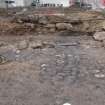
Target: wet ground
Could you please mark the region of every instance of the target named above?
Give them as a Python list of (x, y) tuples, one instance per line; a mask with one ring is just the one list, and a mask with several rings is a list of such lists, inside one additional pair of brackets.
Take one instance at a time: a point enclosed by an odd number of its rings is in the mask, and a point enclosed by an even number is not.
[[(8, 44), (1, 47), (0, 48), (0, 55), (4, 56), (5, 58), (9, 60), (9, 61), (5, 63), (0, 65), (0, 105), (62, 105), (65, 103), (69, 103), (72, 105), (104, 105), (105, 103), (105, 55), (105, 50), (100, 42), (94, 41), (92, 37), (90, 36), (67, 36), (59, 34), (60, 35), (42, 35), (36, 36), (32, 35), (20, 36), (14, 37), (16, 36), (0, 36), (0, 40)], [(14, 48), (15, 44), (21, 40), (31, 40), (35, 41), (40, 40), (46, 42), (53, 43), (54, 46), (38, 48), (32, 49), (33, 48), (28, 48), (18, 51), (16, 51), (15, 46)]]

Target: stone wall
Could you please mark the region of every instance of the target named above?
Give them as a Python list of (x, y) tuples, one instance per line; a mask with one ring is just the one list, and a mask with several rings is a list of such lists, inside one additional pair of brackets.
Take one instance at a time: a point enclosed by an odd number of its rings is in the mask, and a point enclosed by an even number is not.
[(91, 33), (99, 31), (105, 30), (105, 19), (103, 15), (102, 14), (98, 14), (93, 12), (83, 12), (85, 13), (80, 13), (72, 14), (72, 16), (68, 15), (36, 15), (32, 14), (28, 15), (23, 14), (21, 15), (15, 15), (11, 21), (7, 21), (7, 23), (5, 20), (6, 27), (3, 22), (0, 22), (0, 26), (4, 26), (5, 28), (0, 27), (0, 31), (1, 30), (4, 32), (9, 32), (7, 33), (12, 32), (14, 34), (18, 34), (25, 32), (29, 32), (33, 33), (31, 32), (46, 33), (51, 33), (49, 32), (53, 33), (61, 31), (65, 31), (80, 32)]

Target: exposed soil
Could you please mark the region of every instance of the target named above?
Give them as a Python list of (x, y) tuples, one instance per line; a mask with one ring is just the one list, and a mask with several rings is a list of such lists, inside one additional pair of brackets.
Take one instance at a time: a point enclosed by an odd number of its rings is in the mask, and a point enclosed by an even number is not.
[[(0, 39), (0, 54), (1, 58), (0, 65), (0, 105), (62, 105), (65, 103), (69, 103), (72, 105), (104, 105), (105, 103), (105, 53), (104, 55), (105, 49), (103, 46), (102, 42), (94, 40), (92, 36), (87, 36), (89, 35), (79, 32), (72, 32), (62, 31), (64, 32), (46, 33), (48, 34), (40, 33), (25, 33), (21, 36), (16, 34), (16, 33), (11, 35), (10, 34), (5, 34), (1, 32)], [(23, 40), (27, 41), (27, 46), (20, 50), (16, 46)], [(33, 42), (40, 42), (44, 44), (34, 46), (32, 49), (29, 44)]]

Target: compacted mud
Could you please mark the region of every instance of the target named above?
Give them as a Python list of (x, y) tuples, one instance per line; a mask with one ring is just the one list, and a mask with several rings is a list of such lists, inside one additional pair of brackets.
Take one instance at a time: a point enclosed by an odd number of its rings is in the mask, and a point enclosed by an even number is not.
[[(62, 25), (62, 27), (59, 27), (58, 23), (53, 23), (50, 28), (55, 29), (53, 32), (48, 30), (44, 31), (36, 30), (33, 25), (37, 26), (37, 28), (41, 27), (43, 30), (43, 24), (28, 22), (29, 27), (24, 29), (26, 22), (22, 22), (19, 15), (18, 19), (15, 18), (15, 23), (13, 18), (8, 16), (4, 18), (1, 16), (0, 24), (4, 24), (4, 28), (0, 25), (0, 33), (1, 31), (0, 40), (0, 105), (62, 105), (68, 103), (71, 105), (104, 105), (105, 103), (105, 57), (104, 38), (100, 41), (94, 39), (93, 35), (99, 31), (105, 31), (103, 26), (105, 25), (101, 24), (104, 20), (104, 15), (97, 14), (102, 18), (97, 21), (97, 25), (98, 27), (96, 31), (96, 27), (90, 30), (90, 20), (85, 20), (86, 24), (84, 25), (86, 26), (83, 31), (79, 26), (83, 27), (84, 24), (75, 20), (69, 23), (66, 22), (66, 24), (59, 22), (60, 26)], [(18, 25), (18, 31), (14, 30)], [(8, 20), (10, 24), (6, 24)], [(71, 25), (73, 27), (66, 28)], [(99, 25), (99, 20), (101, 23)], [(55, 24), (57, 26), (52, 26)], [(78, 25), (78, 30), (76, 29)], [(80, 19), (79, 15), (77, 15), (79, 18)], [(86, 12), (83, 13), (86, 14)]]

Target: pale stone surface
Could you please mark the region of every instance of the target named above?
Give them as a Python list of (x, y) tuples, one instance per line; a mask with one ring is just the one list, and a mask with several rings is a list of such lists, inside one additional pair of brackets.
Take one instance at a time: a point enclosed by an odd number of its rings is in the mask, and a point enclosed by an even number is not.
[(101, 41), (105, 40), (105, 32), (104, 31), (102, 32), (96, 32), (93, 37), (94, 37), (95, 40)]

